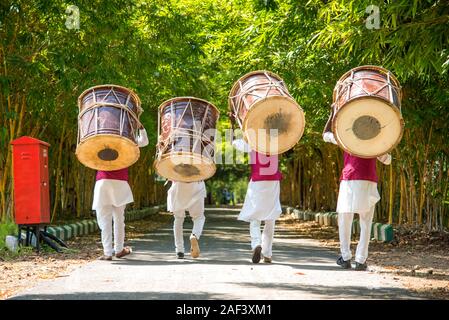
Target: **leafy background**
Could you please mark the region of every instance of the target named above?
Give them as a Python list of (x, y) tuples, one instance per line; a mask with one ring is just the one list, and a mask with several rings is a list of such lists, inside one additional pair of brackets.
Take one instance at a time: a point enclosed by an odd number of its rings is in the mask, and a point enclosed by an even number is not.
[[(139, 160), (131, 169), (131, 182), (137, 208), (165, 201), (165, 186), (156, 179), (152, 166), (157, 133), (157, 108), (165, 99), (187, 95), (196, 96), (212, 102), (221, 110), (219, 129), (231, 128), (227, 116), (227, 96), (234, 82), (246, 72), (266, 68), (282, 76), (290, 92), (306, 112), (306, 130), (299, 144), (281, 157), (283, 173), (282, 203), (312, 210), (330, 210), (335, 208), (342, 158), (340, 149), (323, 143), (321, 133), (328, 116), (334, 85), (342, 74), (354, 67), (365, 64), (382, 65), (397, 76), (404, 90), (402, 112), (407, 126), (401, 143), (393, 152), (393, 166), (379, 167), (381, 202), (377, 207), (376, 220), (397, 223), (424, 224), (431, 228), (448, 228), (448, 162), (449, 60), (449, 2), (441, 0), (352, 1), (346, 0), (252, 0), (202, 1), (194, 0), (140, 1), (102, 0), (86, 1), (5, 0), (0, 2), (0, 210), (2, 221), (12, 219), (12, 173), (10, 141), (22, 135), (28, 135), (50, 142), (52, 220), (89, 216), (95, 173), (80, 164), (74, 155), (77, 133), (77, 98), (82, 91), (95, 85), (113, 83), (133, 89), (140, 97), (145, 111), (141, 118), (150, 136), (150, 146), (143, 149)], [(217, 175), (206, 183), (215, 201), (219, 201), (220, 190), (225, 186), (235, 191), (237, 200), (243, 200), (248, 173), (247, 165), (218, 166)], [(380, 14), (380, 29), (366, 29), (366, 21), (370, 14), (366, 9), (369, 5), (378, 5)], [(80, 29), (67, 29), (68, 5), (76, 5), (80, 11)]]

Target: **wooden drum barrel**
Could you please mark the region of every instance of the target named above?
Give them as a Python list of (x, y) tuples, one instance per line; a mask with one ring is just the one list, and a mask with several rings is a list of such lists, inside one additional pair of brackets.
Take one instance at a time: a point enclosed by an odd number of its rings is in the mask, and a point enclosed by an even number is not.
[(290, 95), (284, 82), (278, 75), (268, 71), (254, 71), (243, 76), (235, 83), (230, 92), (228, 100), (230, 111), (244, 133), (244, 137), (252, 149), (265, 154), (279, 154), (287, 151), (293, 147), (299, 141), (303, 134), (305, 125), (305, 119), (303, 110)]
[(139, 159), (140, 153), (136, 140), (138, 130), (141, 126), (139, 119), (142, 112), (141, 103), (138, 97), (134, 92), (127, 88), (115, 85), (99, 85), (91, 88), (83, 92), (78, 99), (79, 112), (78, 123), (78, 142), (76, 152), (77, 159), (87, 167), (97, 170), (110, 171), (126, 168), (133, 164)]
[(159, 108), (159, 132), (156, 158), (154, 166), (158, 174), (172, 181), (191, 182), (205, 180), (215, 175), (216, 167), (214, 159), (215, 143), (215, 132), (216, 126), (219, 116), (219, 111), (215, 106), (207, 101), (193, 97), (178, 97), (165, 101)]
[(403, 133), (404, 123), (401, 113), (401, 106), (402, 92), (399, 82), (393, 74), (384, 68), (375, 66), (361, 66), (351, 70), (343, 75), (337, 83), (333, 95), (333, 111), (332, 130), (338, 144), (350, 154), (364, 158), (373, 158), (389, 152), (400, 142)]

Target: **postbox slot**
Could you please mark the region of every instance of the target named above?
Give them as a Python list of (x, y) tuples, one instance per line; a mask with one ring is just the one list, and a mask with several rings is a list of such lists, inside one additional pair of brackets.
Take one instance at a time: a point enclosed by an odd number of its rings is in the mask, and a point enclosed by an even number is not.
[(31, 153), (27, 152), (21, 152), (20, 155), (22, 160), (27, 160), (31, 159)]

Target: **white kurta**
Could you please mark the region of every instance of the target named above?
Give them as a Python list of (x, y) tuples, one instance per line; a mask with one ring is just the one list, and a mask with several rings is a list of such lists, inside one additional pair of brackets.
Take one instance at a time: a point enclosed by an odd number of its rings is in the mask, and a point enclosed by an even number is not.
[(337, 213), (364, 213), (370, 211), (375, 204), (380, 200), (380, 196), (377, 189), (377, 183), (371, 181), (361, 180), (342, 180), (340, 183), (339, 193), (337, 205)]
[[(364, 213), (372, 211), (376, 203), (381, 199), (377, 189), (377, 183), (372, 181), (362, 180), (342, 180), (340, 183), (339, 193), (337, 205), (337, 213)], [(325, 132), (323, 135), (323, 140), (330, 143), (337, 144), (334, 136), (332, 132)], [(391, 154), (385, 154), (376, 158), (386, 165), (391, 164)]]
[[(189, 211), (198, 206), (195, 205), (199, 203), (204, 203), (204, 198), (207, 197), (206, 189), (204, 181), (194, 182), (189, 183), (179, 182), (172, 182), (172, 185), (168, 191), (167, 198), (167, 210), (170, 212), (175, 212), (185, 210)], [(199, 213), (198, 211), (193, 213)]]
[(277, 220), (282, 212), (280, 201), (280, 181), (249, 181), (248, 187), (243, 206), (237, 220), (247, 221), (256, 220), (264, 221), (267, 220)]
[[(280, 201), (280, 181), (250, 181), (248, 187), (243, 206), (238, 218), (240, 220), (248, 222), (252, 220), (257, 220), (261, 221), (278, 219), (282, 212)], [(242, 139), (233, 140), (233, 146), (238, 150), (242, 152), (251, 152), (249, 145)]]
[(101, 207), (105, 206), (110, 205), (117, 207), (123, 206), (134, 201), (131, 189), (127, 181), (118, 180), (110, 179), (102, 179), (95, 182), (94, 195), (92, 209), (96, 210)]
[[(102, 179), (95, 182), (94, 193), (92, 208), (94, 211), (102, 207), (111, 205), (116, 207), (120, 207), (133, 202), (134, 201), (131, 189), (127, 181), (118, 180), (112, 179)], [(137, 146), (142, 147), (148, 145), (148, 139), (146, 130), (143, 128), (139, 129), (137, 137)]]

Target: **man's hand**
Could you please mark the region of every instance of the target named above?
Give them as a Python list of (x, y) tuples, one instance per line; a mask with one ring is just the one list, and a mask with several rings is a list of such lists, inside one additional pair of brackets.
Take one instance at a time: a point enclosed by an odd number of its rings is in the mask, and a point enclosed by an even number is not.
[(388, 153), (383, 155), (382, 155), (376, 158), (379, 160), (379, 161), (386, 165), (390, 165), (391, 163), (392, 158), (390, 154)]

